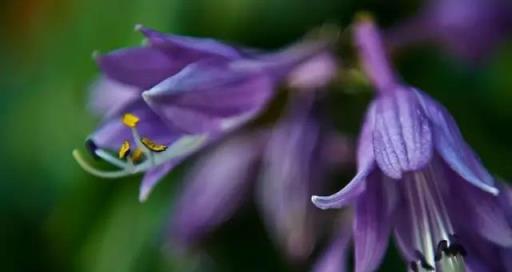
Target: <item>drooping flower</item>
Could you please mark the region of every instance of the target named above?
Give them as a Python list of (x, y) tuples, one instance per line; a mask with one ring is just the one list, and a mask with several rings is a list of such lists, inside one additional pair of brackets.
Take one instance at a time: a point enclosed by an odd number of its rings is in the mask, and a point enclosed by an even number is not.
[[(260, 209), (266, 226), (275, 242), (291, 260), (302, 261), (309, 257), (315, 246), (319, 231), (316, 221), (318, 214), (309, 201), (310, 195), (324, 185), (326, 181), (324, 174), (327, 167), (326, 156), (320, 156), (325, 152), (322, 140), (326, 135), (317, 123), (312, 112), (313, 101), (309, 98), (300, 97), (293, 100), (286, 113), (273, 128), (261, 130), (233, 137), (222, 143), (201, 159), (185, 180), (186, 185), (178, 200), (171, 222), (171, 237), (173, 244), (188, 248), (196, 245), (221, 224), (230, 219), (241, 206), (247, 202), (249, 194), (255, 193), (255, 202)], [(312, 93), (302, 94), (310, 97)]]
[(418, 15), (389, 30), (387, 39), (393, 47), (401, 47), (424, 42), (439, 44), (452, 54), (456, 56), (474, 61), (478, 61), (492, 53), (497, 45), (512, 34), (512, 3), (507, 0), (427, 0)]
[(93, 95), (91, 106), (106, 115), (100, 127), (88, 137), (87, 144), (93, 155), (119, 168), (114, 171), (99, 170), (89, 165), (77, 151), (72, 152), (76, 159), (85, 170), (100, 177), (115, 178), (144, 172), (139, 199), (144, 201), (156, 183), (176, 165), (192, 153), (250, 121), (262, 111), (271, 99), (281, 81), (287, 76), (290, 71), (312, 57), (323, 54), (327, 48), (327, 41), (304, 41), (277, 52), (265, 54), (236, 48), (214, 40), (168, 35), (138, 25), (137, 29), (148, 39), (145, 46), (119, 50), (96, 57), (103, 74)]
[(478, 250), (482, 241), (497, 248), (512, 247), (512, 232), (509, 209), (500, 204), (503, 192), (499, 191), (499, 185), (481, 163), (477, 156), (464, 140), (453, 118), (444, 107), (423, 92), (400, 82), (389, 64), (377, 29), (371, 20), (364, 19), (356, 23), (354, 32), (363, 67), (378, 93), (368, 110), (361, 132), (358, 149), (358, 172), (351, 182), (339, 192), (328, 197), (313, 196), (312, 201), (322, 209), (337, 208), (352, 204), (355, 208), (353, 230), (355, 249), (355, 271), (376, 271), (385, 252), (390, 234), (394, 232), (399, 248), (413, 271), (465, 271), (467, 267), (472, 271), (481, 271), (477, 264), (482, 263)]
[[(337, 145), (346, 146), (346, 141), (340, 140), (339, 136), (329, 133), (318, 122), (316, 97), (320, 88), (330, 81), (336, 68), (331, 56), (321, 55), (310, 60), (294, 70), (288, 78), (288, 85), (294, 89), (285, 112), (273, 126), (231, 137), (217, 146), (199, 161), (185, 180), (185, 187), (179, 198), (171, 220), (171, 238), (174, 246), (180, 245), (186, 249), (196, 246), (220, 225), (231, 218), (248, 200), (248, 194), (255, 193), (255, 201), (261, 212), (266, 226), (275, 242), (292, 261), (304, 261), (314, 250), (320, 231), (316, 212), (309, 201), (309, 196), (325, 185), (324, 173), (329, 168), (330, 160), (337, 159), (328, 153)], [(350, 237), (344, 234), (337, 238), (333, 248), (343, 248)], [(326, 262), (333, 263), (332, 259), (339, 255), (339, 266), (345, 266), (339, 251), (328, 254)], [(308, 75), (312, 71), (306, 67), (316, 67), (315, 76)], [(328, 271), (320, 269), (320, 264), (317, 271)]]

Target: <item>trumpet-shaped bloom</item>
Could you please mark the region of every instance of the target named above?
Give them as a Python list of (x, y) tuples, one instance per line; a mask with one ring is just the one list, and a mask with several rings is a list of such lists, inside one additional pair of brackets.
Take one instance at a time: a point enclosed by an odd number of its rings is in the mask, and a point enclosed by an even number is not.
[(471, 60), (479, 60), (490, 54), (497, 45), (512, 33), (512, 2), (505, 0), (428, 0), (418, 15), (390, 30), (388, 40), (394, 46), (400, 47), (420, 42), (434, 42), (440, 45), (454, 55)]
[(398, 245), (413, 271), (463, 271), (467, 268), (479, 272), (477, 264), (483, 262), (478, 251), (482, 247), (478, 241), (485, 241), (494, 248), (512, 247), (512, 231), (510, 223), (509, 209), (500, 204), (503, 192), (499, 191), (499, 186), (481, 163), (477, 156), (464, 140), (454, 120), (444, 107), (420, 90), (400, 83), (389, 64), (376, 27), (370, 20), (362, 20), (355, 25), (354, 33), (364, 69), (378, 91), (378, 95), (369, 108), (360, 135), (358, 151), (358, 172), (351, 182), (339, 192), (327, 197), (313, 196), (312, 201), (322, 209), (341, 207), (350, 204), (355, 205), (355, 217), (353, 227), (355, 246), (355, 259), (356, 271), (375, 271), (385, 253), (389, 235), (394, 232)]
[(148, 40), (145, 46), (117, 50), (108, 54), (95, 56), (103, 74), (93, 91), (91, 107), (105, 116), (103, 122), (88, 138), (87, 145), (94, 156), (98, 157), (120, 169), (113, 171), (98, 170), (87, 163), (77, 150), (73, 152), (74, 156), (83, 168), (94, 175), (107, 178), (115, 178), (145, 172), (140, 192), (140, 200), (144, 200), (157, 182), (177, 164), (194, 152), (248, 122), (260, 113), (271, 99), (281, 81), (295, 68), (312, 58), (325, 52), (327, 45), (326, 41), (305, 41), (275, 53), (246, 53), (246, 49), (239, 49), (211, 39), (203, 39), (163, 34), (138, 25), (138, 29)]

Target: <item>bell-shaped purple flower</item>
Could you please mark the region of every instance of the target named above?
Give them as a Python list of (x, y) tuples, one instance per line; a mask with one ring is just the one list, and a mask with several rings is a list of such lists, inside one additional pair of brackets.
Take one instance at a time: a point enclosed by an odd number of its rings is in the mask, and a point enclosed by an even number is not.
[(389, 30), (387, 39), (392, 47), (401, 47), (423, 42), (439, 44), (452, 54), (459, 57), (475, 61), (491, 54), (498, 44), (512, 34), (512, 3), (507, 0), (427, 0), (424, 6), (416, 16)]
[(313, 196), (312, 201), (322, 209), (341, 207), (350, 204), (355, 205), (355, 217), (353, 227), (355, 246), (355, 259), (356, 271), (376, 271), (386, 250), (389, 235), (393, 231), (399, 246), (413, 271), (464, 271), (466, 267), (473, 271), (482, 271), (472, 264), (480, 262), (474, 241), (482, 240), (498, 248), (512, 247), (512, 229), (510, 224), (509, 209), (500, 204), (503, 192), (462, 137), (454, 120), (444, 107), (421, 91), (401, 83), (397, 78), (388, 62), (378, 31), (370, 20), (365, 19), (358, 22), (354, 27), (355, 38), (361, 57), (363, 67), (378, 92), (378, 96), (370, 105), (361, 133), (358, 150), (358, 172), (352, 181), (338, 193), (328, 197)]
[(250, 50), (242, 50), (214, 40), (167, 35), (140, 26), (136, 27), (148, 39), (145, 46), (119, 50), (96, 57), (103, 75), (93, 92), (92, 108), (106, 115), (98, 129), (90, 135), (87, 142), (92, 154), (121, 169), (114, 171), (98, 170), (86, 163), (78, 151), (72, 153), (85, 170), (100, 177), (115, 178), (138, 173), (145, 173), (139, 197), (143, 201), (157, 182), (178, 163), (194, 152), (246, 123), (260, 113), (270, 101), (278, 86), (292, 70), (311, 58), (324, 54), (327, 48), (327, 41), (305, 41), (274, 53), (242, 53)]

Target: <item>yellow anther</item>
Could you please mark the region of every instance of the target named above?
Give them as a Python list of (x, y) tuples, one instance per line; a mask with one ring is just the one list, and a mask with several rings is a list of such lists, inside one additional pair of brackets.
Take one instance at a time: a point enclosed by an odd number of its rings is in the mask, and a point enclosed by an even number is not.
[(156, 143), (149, 139), (150, 138), (143, 137), (141, 140), (144, 145), (145, 146), (152, 151), (157, 152), (161, 152), (166, 150), (167, 148), (167, 146), (159, 144)]
[(140, 119), (135, 115), (130, 113), (125, 113), (122, 119), (123, 124), (131, 128), (137, 127), (136, 126)]
[(118, 151), (118, 156), (120, 159), (124, 159), (130, 152), (130, 143), (128, 141), (124, 141)]
[(143, 150), (139, 148), (136, 148), (131, 157), (131, 158), (133, 162), (137, 162), (141, 160), (143, 154)]

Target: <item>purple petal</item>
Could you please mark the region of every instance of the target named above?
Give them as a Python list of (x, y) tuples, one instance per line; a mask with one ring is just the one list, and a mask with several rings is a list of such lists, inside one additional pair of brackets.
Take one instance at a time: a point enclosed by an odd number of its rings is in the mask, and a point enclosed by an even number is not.
[(370, 168), (359, 171), (357, 175), (342, 189), (336, 193), (332, 195), (328, 196), (312, 196), (311, 200), (314, 204), (316, 206), (321, 209), (341, 208), (351, 202), (358, 197), (361, 193), (365, 191), (366, 186), (365, 181), (368, 175), (373, 171), (374, 167), (372, 165)]
[(413, 251), (417, 249), (414, 244), (413, 239), (414, 235), (412, 223), (411, 212), (409, 209), (412, 207), (406, 203), (401, 203), (397, 208), (396, 214), (400, 216), (400, 221), (395, 224), (394, 231), (394, 237), (397, 244), (398, 248), (406, 260), (412, 261), (417, 258)]
[(327, 131), (322, 139), (321, 151), (321, 155), (325, 160), (328, 168), (333, 169), (333, 168), (345, 170), (344, 169), (355, 164), (355, 144), (352, 138), (342, 133), (335, 131)]
[(194, 64), (189, 66), (174, 76), (167, 79), (150, 90), (143, 93), (145, 101), (157, 112), (161, 115), (166, 122), (187, 132), (194, 133), (220, 131), (240, 125), (262, 110), (273, 94), (274, 83), (263, 73), (238, 67), (221, 62), (208, 61)]
[(429, 122), (418, 101), (414, 92), (407, 88), (396, 88), (393, 92), (378, 98), (376, 103), (375, 124), (375, 128), (373, 136), (373, 142), (375, 158), (379, 166), (385, 174), (395, 179), (400, 179), (403, 172), (410, 171), (415, 171), (421, 169), (430, 161), (433, 149), (432, 134)]
[(435, 42), (454, 55), (472, 61), (478, 61), (493, 52), (493, 48), (510, 33), (512, 9), (511, 1), (503, 0), (438, 0), (428, 1), (417, 16), (393, 28), (389, 36), (391, 43), (397, 48), (427, 42)]
[(376, 271), (386, 251), (393, 220), (394, 202), (394, 196), (388, 191), (396, 189), (389, 187), (395, 185), (392, 181), (385, 181), (381, 172), (376, 172), (367, 178), (367, 188), (364, 193), (360, 195), (356, 204), (355, 221), (353, 227), (355, 250), (355, 271), (361, 272), (372, 271)]
[(134, 86), (144, 90), (150, 88), (166, 78), (174, 74), (184, 67), (188, 62), (178, 62), (172, 59), (159, 49), (150, 47), (142, 47), (138, 48), (130, 48), (117, 50), (107, 54), (98, 56), (97, 61), (103, 73), (110, 78), (124, 84)]
[[(274, 52), (254, 54), (247, 58), (245, 65), (259, 67), (263, 69), (276, 80), (280, 80), (289, 76), (295, 72), (301, 73), (303, 77), (307, 66), (311, 67), (322, 68), (323, 70), (320, 74), (309, 71), (312, 77), (320, 76), (318, 77), (331, 76), (333, 65), (336, 65), (329, 51), (329, 40), (317, 39), (319, 40), (302, 40), (280, 50)], [(303, 88), (307, 86), (296, 86), (299, 88)], [(302, 66), (302, 73), (300, 71)]]
[(137, 26), (137, 28), (148, 40), (150, 46), (161, 49), (163, 51), (170, 57), (177, 60), (183, 59), (190, 63), (202, 59), (213, 58), (215, 57), (229, 59), (236, 59), (241, 57), (240, 52), (235, 48), (226, 44), (213, 39), (205, 38), (198, 38), (167, 34), (162, 33), (146, 27)]
[(492, 194), (498, 194), (498, 190), (494, 185), (494, 180), (482, 164), (477, 156), (471, 149), (464, 140), (453, 118), (444, 107), (422, 92), (417, 89), (415, 92), (421, 104), (431, 123), (435, 149), (452, 169), (468, 182), (477, 187)]
[(479, 236), (474, 234), (470, 228), (457, 233), (457, 235), (463, 243), (464, 248), (467, 252), (467, 256), (463, 259), (469, 271), (478, 271), (476, 272), (485, 271), (511, 271), (506, 268), (505, 260), (499, 260), (504, 255), (500, 254), (505, 250)]
[(123, 141), (129, 141), (133, 147), (135, 145), (130, 128), (126, 127), (122, 122), (122, 117), (124, 113), (131, 113), (139, 117), (140, 121), (137, 127), (138, 131), (142, 136), (147, 137), (156, 142), (162, 144), (168, 144), (174, 141), (181, 134), (167, 126), (144, 102), (140, 100), (131, 103), (119, 111), (119, 113), (106, 120), (93, 134), (89, 136), (89, 139), (93, 141), (95, 145), (101, 148), (116, 150), (120, 147)]
[(315, 264), (312, 271), (315, 272), (343, 272), (347, 271), (347, 266), (346, 262), (348, 246), (350, 241), (351, 235), (349, 226), (341, 226), (341, 229), (334, 239), (330, 243), (327, 247), (321, 254), (321, 255)]
[(182, 246), (187, 247), (195, 243), (222, 223), (228, 220), (246, 200), (248, 191), (252, 183), (251, 175), (261, 147), (261, 135), (236, 137), (220, 145), (210, 153), (203, 157), (190, 172), (185, 182), (186, 186), (178, 201), (172, 220), (172, 238)]
[(259, 203), (264, 215), (265, 222), (279, 244), (292, 259), (305, 260), (311, 253), (315, 243), (315, 225), (314, 215), (316, 211), (309, 201), (314, 186), (320, 186), (323, 178), (319, 168), (322, 164), (318, 155), (318, 148), (320, 130), (311, 115), (312, 101), (307, 101), (293, 101), (286, 114), (277, 124), (271, 135), (264, 154), (262, 179), (258, 189)]
[(396, 76), (387, 57), (386, 51), (381, 36), (377, 27), (371, 20), (363, 19), (358, 21), (354, 27), (354, 39), (357, 46), (364, 70), (374, 85), (380, 93), (385, 93), (396, 87), (397, 83)]
[(507, 249), (503, 249), (501, 254), (504, 267), (503, 271), (512, 271), (512, 248), (505, 248)]
[(288, 77), (288, 83), (292, 88), (305, 89), (313, 89), (320, 88), (325, 86), (335, 77), (337, 70), (337, 64), (335, 58), (331, 54), (326, 52), (318, 55), (305, 62), (294, 69), (293, 69)]
[(134, 87), (125, 85), (105, 77), (101, 77), (91, 86), (89, 104), (88, 106), (93, 113), (99, 116), (106, 118), (113, 115), (126, 106), (140, 97), (140, 90)]
[(503, 191), (501, 191), (499, 196), (492, 195), (475, 187), (460, 179), (456, 175), (452, 174), (452, 178), (456, 183), (457, 190), (463, 198), (463, 203), (459, 203), (458, 210), (459, 216), (463, 214), (467, 214), (467, 211), (472, 211), (471, 216), (460, 216), (464, 218), (463, 225), (470, 224), (465, 226), (480, 234), (481, 236), (498, 245), (506, 247), (512, 247), (512, 227), (510, 215), (510, 206), (505, 206), (503, 202)]
[(139, 196), (139, 201), (144, 202), (148, 197), (155, 185), (160, 181), (162, 177), (166, 175), (176, 164), (174, 161), (172, 161), (161, 165), (146, 172), (143, 178), (140, 189)]
[(376, 107), (376, 103), (372, 102), (369, 106), (366, 114), (364, 122), (362, 126), (358, 141), (357, 152), (357, 161), (358, 169), (364, 169), (373, 167), (375, 160), (373, 141), (373, 131), (375, 124)]
[(140, 26), (139, 29), (149, 40), (149, 46), (144, 47), (130, 48), (118, 50), (98, 57), (97, 61), (103, 72), (109, 77), (122, 83), (140, 88), (144, 90), (152, 87), (161, 81), (175, 74), (189, 64), (205, 59), (232, 60), (240, 57), (238, 51), (234, 48), (211, 39), (204, 39), (170, 35), (166, 35)]
[(312, 201), (317, 207), (321, 209), (338, 208), (342, 207), (357, 198), (366, 188), (365, 181), (368, 175), (370, 175), (375, 169), (374, 157), (373, 152), (372, 134), (374, 123), (375, 107), (375, 103), (372, 103), (369, 107), (361, 132), (358, 145), (357, 155), (358, 171), (355, 177), (342, 189), (333, 195), (327, 196), (312, 196)]

